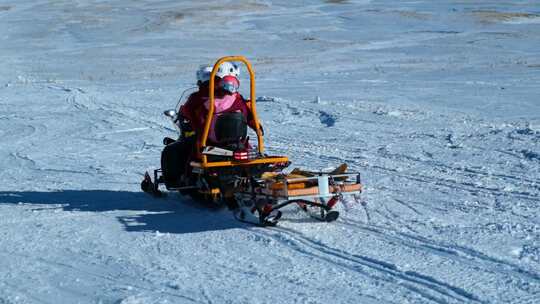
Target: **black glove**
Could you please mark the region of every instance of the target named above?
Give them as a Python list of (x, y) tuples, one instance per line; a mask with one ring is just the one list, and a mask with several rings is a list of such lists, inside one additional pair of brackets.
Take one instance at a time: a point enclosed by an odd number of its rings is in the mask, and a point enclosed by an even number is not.
[(182, 116), (179, 116), (177, 122), (179, 127), (181, 131), (182, 136), (185, 138), (195, 135), (190, 121)]
[(180, 129), (181, 129), (183, 133), (188, 132), (194, 131), (189, 120), (182, 118), (181, 119), (179, 123), (180, 123)]

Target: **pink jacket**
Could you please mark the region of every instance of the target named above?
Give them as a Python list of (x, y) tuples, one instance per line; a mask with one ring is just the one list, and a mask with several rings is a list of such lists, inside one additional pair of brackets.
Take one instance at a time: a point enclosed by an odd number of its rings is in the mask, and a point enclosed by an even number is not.
[[(239, 112), (243, 113), (250, 127), (255, 129), (255, 123), (251, 113), (249, 101), (246, 101), (239, 92), (232, 94), (226, 94), (223, 96), (218, 97), (216, 96), (214, 100), (214, 118), (213, 116), (208, 139), (211, 142), (216, 142), (214, 126), (216, 120), (218, 116), (224, 113)], [(184, 105), (180, 109), (182, 115), (190, 121), (193, 128), (197, 134), (201, 134), (206, 121), (209, 108), (209, 98), (206, 90), (202, 90), (192, 94)]]

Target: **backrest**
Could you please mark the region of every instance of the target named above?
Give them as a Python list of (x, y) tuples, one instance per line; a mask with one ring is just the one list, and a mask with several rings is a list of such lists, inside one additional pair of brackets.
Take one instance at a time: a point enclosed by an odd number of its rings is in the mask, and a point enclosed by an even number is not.
[(245, 116), (240, 112), (234, 112), (230, 113), (225, 113), (221, 114), (216, 118), (215, 127), (215, 133), (217, 141), (222, 144), (237, 143), (241, 140), (247, 138), (247, 122)]

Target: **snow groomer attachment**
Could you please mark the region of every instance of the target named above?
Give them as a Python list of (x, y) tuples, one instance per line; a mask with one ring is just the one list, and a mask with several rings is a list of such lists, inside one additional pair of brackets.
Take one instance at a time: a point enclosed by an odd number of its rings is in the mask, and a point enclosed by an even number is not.
[[(165, 111), (165, 115), (170, 118), (180, 134), (177, 140), (165, 138), (161, 162), (162, 168), (154, 170), (153, 179), (147, 171), (141, 185), (142, 190), (156, 196), (162, 196), (163, 192), (159, 189), (162, 184), (170, 191), (177, 191), (214, 206), (226, 206), (232, 209), (236, 219), (261, 226), (275, 226), (282, 215), (281, 208), (291, 205), (296, 205), (316, 219), (327, 222), (332, 222), (338, 218), (339, 212), (334, 209), (337, 203), (345, 202), (344, 197), (351, 197), (358, 203), (362, 187), (359, 172), (347, 172), (347, 165), (343, 164), (331, 172), (318, 172), (295, 169), (288, 173), (283, 170), (291, 164), (286, 156), (270, 156), (265, 153), (263, 133), (256, 111), (255, 78), (253, 70), (248, 60), (241, 56), (221, 57), (208, 73), (207, 115), (201, 130), (184, 130), (186, 123), (180, 113), (181, 97), (175, 110)], [(241, 62), (245, 64), (250, 76), (250, 95), (248, 111), (252, 120), (250, 125), (257, 135), (257, 145), (253, 147), (248, 144), (246, 117), (237, 112), (227, 112), (217, 113), (215, 105), (215, 79), (219, 69), (225, 62)], [(180, 152), (170, 153), (190, 140), (194, 145), (195, 156), (187, 162), (181, 162)], [(209, 136), (211, 128), (216, 139), (220, 144), (211, 143)], [(183, 135), (194, 131), (196, 140), (188, 139)]]
[[(360, 203), (359, 199), (362, 189), (360, 174), (355, 172), (346, 172), (347, 164), (343, 164), (331, 172), (313, 172), (296, 169), (289, 174), (279, 173), (265, 173), (258, 179), (253, 178), (235, 195), (240, 208), (234, 213), (238, 220), (245, 221), (249, 218), (250, 222), (261, 225), (274, 225), (282, 214), (279, 209), (295, 203), (312, 217), (322, 221), (331, 222), (339, 218), (339, 212), (333, 209), (337, 203), (342, 202), (346, 196), (352, 197), (356, 202)], [(258, 221), (254, 218), (254, 214), (259, 214)]]

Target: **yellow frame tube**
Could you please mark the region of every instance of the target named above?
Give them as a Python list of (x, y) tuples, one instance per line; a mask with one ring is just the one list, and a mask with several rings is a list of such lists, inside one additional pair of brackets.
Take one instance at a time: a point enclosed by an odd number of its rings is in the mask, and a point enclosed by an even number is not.
[(234, 166), (248, 166), (264, 164), (268, 164), (283, 163), (288, 162), (288, 157), (282, 157), (276, 156), (278, 157), (269, 157), (258, 159), (247, 161), (226, 161), (210, 162), (206, 164), (195, 162), (191, 162), (190, 164), (192, 167), (203, 168), (231, 167)]
[[(264, 145), (263, 138), (256, 110), (255, 77), (253, 69), (250, 62), (244, 56), (226, 56), (218, 59), (214, 65), (210, 76), (209, 85), (209, 108), (199, 147), (198, 148), (198, 152), (199, 154), (206, 145), (214, 111), (214, 106), (215, 96), (214, 92), (215, 84), (215, 79), (214, 79), (219, 67), (223, 62), (232, 61), (239, 61), (245, 64), (250, 74), (250, 92), (251, 108), (250, 108), (255, 124), (258, 141), (258, 151), (262, 154), (264, 151)], [(202, 157), (202, 166), (207, 168), (207, 156), (203, 154)]]

